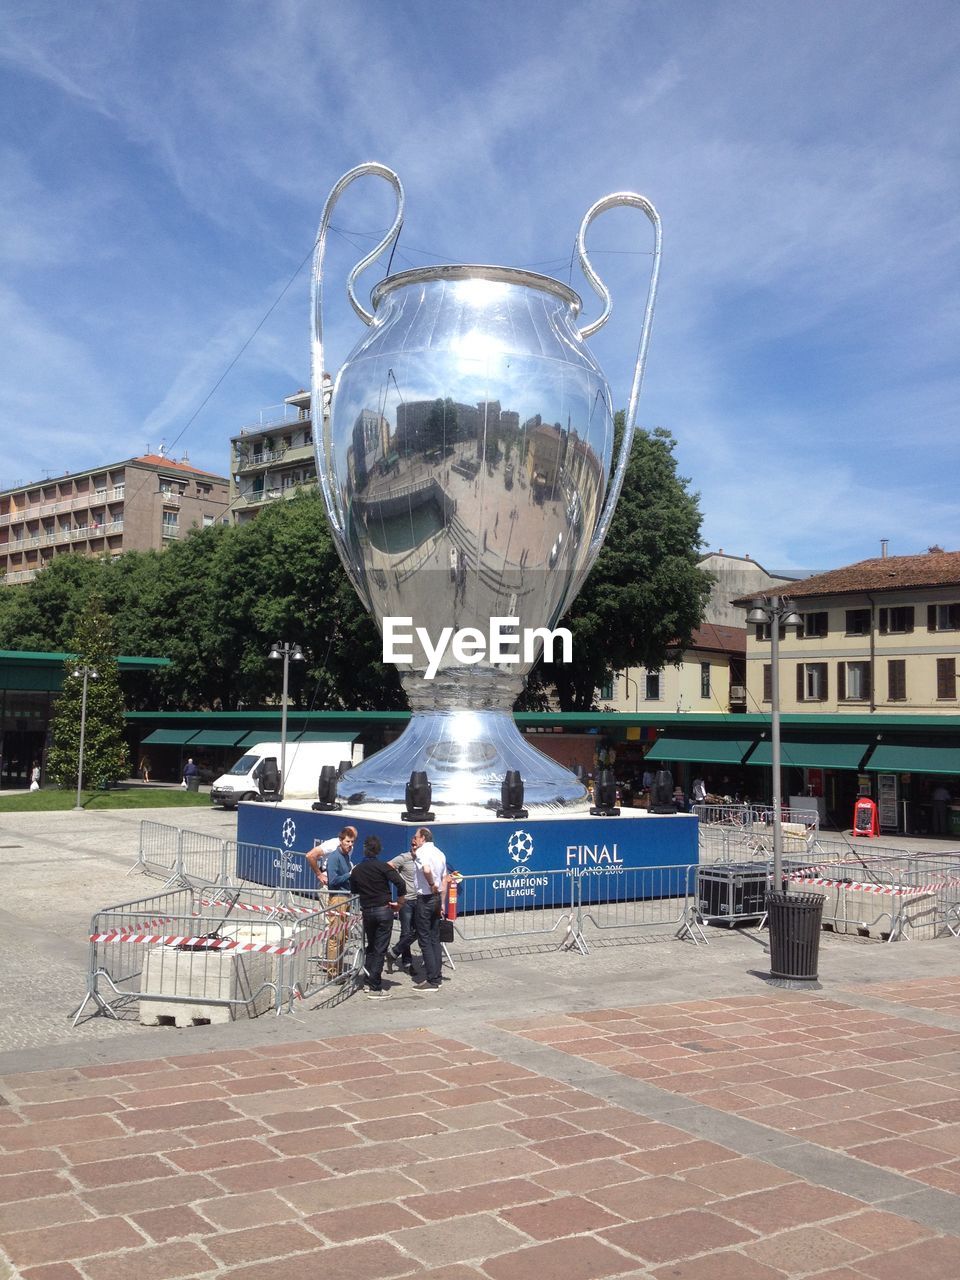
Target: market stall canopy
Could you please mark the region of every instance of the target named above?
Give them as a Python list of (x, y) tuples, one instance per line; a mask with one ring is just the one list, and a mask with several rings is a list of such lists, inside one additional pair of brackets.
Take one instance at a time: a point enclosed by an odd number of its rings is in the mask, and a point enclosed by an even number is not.
[(865, 766), (866, 770), (877, 772), (955, 775), (960, 776), (960, 748), (933, 746), (913, 746), (881, 743), (877, 745), (869, 761)]
[(658, 739), (644, 757), (644, 762), (692, 762), (696, 763), (740, 765), (746, 752), (754, 745), (755, 739), (737, 740), (688, 738), (675, 738), (664, 736)]

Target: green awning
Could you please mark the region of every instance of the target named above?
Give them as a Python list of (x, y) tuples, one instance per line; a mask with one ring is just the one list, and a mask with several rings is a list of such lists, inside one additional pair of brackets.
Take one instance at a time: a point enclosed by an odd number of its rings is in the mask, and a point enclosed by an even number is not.
[(260, 729), (245, 734), (236, 745), (241, 748), (245, 748), (260, 742), (279, 742), (280, 738), (280, 733), (279, 729), (274, 730)]
[[(867, 741), (848, 742), (814, 741), (801, 743), (787, 742), (781, 744), (781, 760), (784, 767), (857, 770), (870, 745)], [(768, 739), (760, 742), (748, 761), (748, 765), (772, 766), (772, 748)]]
[(193, 727), (185, 729), (159, 729), (155, 730), (142, 740), (141, 745), (171, 745), (182, 746), (192, 739), (196, 731)]
[(869, 771), (877, 772), (956, 775), (960, 777), (960, 749), (949, 747), (881, 744), (877, 745), (865, 767)]
[(189, 746), (222, 747), (232, 747), (236, 745), (243, 731), (230, 730), (204, 729), (194, 734), (189, 740)]
[(644, 761), (684, 762), (740, 765), (746, 752), (753, 744), (753, 740), (674, 738), (663, 736), (658, 739), (644, 757)]
[(336, 742), (353, 743), (358, 735), (345, 731), (340, 733), (334, 732), (305, 731), (294, 739), (289, 740), (301, 743), (331, 743)]

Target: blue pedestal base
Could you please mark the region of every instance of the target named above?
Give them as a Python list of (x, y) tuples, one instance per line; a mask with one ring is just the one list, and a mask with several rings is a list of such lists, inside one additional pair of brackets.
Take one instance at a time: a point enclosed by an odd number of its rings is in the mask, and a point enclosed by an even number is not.
[[(555, 879), (545, 873), (563, 871), (582, 880), (585, 900), (592, 897), (591, 884), (605, 897), (602, 887), (612, 877), (622, 878), (627, 872), (654, 867), (689, 867), (698, 862), (698, 822), (692, 815), (649, 815), (645, 811), (624, 809), (620, 817), (540, 816), (514, 821), (463, 811), (448, 811), (428, 825), (450, 866), (464, 876), (499, 876), (526, 887), (525, 902), (542, 897), (535, 882), (538, 873), (545, 882)], [(314, 812), (305, 801), (277, 804), (241, 803), (238, 812), (238, 875), (255, 882), (306, 890), (316, 889), (315, 879), (303, 856), (316, 842), (336, 835), (346, 825), (356, 826), (359, 834), (355, 856), (359, 858), (365, 836), (377, 835), (383, 844), (382, 857), (389, 859), (407, 850), (418, 825), (383, 813), (383, 806), (347, 808), (333, 813)]]

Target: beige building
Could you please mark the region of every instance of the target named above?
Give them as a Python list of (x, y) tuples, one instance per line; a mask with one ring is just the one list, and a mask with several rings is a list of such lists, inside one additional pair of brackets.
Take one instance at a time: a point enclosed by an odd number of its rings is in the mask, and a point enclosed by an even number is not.
[(267, 503), (292, 497), (298, 488), (316, 486), (317, 478), (314, 445), (314, 434), (309, 391), (301, 390), (284, 400), (279, 408), (262, 411), (260, 424), (245, 427), (231, 439), (229, 506), (233, 523), (243, 523), (254, 518)]
[(610, 685), (598, 692), (599, 710), (638, 714), (679, 713), (689, 712), (722, 714), (743, 711), (745, 707), (744, 669), (746, 634), (744, 627), (730, 627), (705, 623), (696, 630), (678, 665), (671, 663), (658, 670), (632, 668), (616, 674)]
[[(785, 632), (780, 639), (780, 701), (782, 712), (920, 714), (958, 715), (960, 632), (960, 552), (935, 551), (921, 555), (874, 558), (790, 584), (785, 590), (803, 621), (802, 630)], [(747, 629), (747, 697), (749, 710), (768, 710), (770, 701), (770, 642), (768, 626)], [(735, 602), (744, 610), (750, 607), (746, 595)]]
[(121, 462), (0, 491), (0, 581), (8, 585), (28, 581), (56, 556), (65, 553), (119, 556), (123, 551), (159, 549), (195, 528), (215, 523), (225, 513), (227, 497), (227, 479), (157, 453), (149, 454)]

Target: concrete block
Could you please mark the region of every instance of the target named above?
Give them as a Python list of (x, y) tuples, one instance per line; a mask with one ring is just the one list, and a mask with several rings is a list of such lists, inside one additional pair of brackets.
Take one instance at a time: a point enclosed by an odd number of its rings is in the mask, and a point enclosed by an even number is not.
[[(147, 948), (141, 980), (140, 1023), (144, 1025), (175, 1025), (179, 1027), (210, 1023), (220, 1024), (258, 1016), (275, 1008), (275, 991), (267, 984), (274, 980), (279, 957), (266, 953), (200, 949), (187, 951), (171, 946), (160, 945)], [(266, 931), (249, 928), (244, 931), (243, 941), (279, 941), (275, 930), (269, 939), (262, 936)]]

